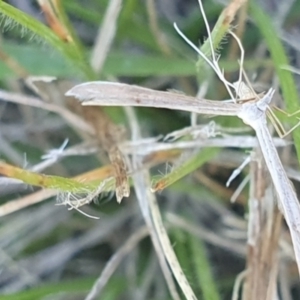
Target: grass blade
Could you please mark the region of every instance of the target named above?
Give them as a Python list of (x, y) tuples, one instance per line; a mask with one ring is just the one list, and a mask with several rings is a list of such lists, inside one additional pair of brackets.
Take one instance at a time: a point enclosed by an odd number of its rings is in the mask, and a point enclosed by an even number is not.
[[(288, 71), (282, 69), (282, 66), (288, 65), (289, 61), (281, 41), (275, 28), (271, 21), (271, 20), (255, 1), (251, 1), (250, 5), (251, 13), (255, 23), (258, 27), (260, 31), (264, 38), (270, 52), (274, 65), (277, 76), (278, 76), (284, 100), (288, 111), (293, 112), (299, 109), (299, 97), (294, 79), (292, 74)], [(293, 130), (293, 136), (298, 157), (298, 162), (300, 157), (300, 130)]]
[(3, 19), (4, 28), (11, 26), (12, 23), (16, 23), (27, 30), (29, 30), (34, 36), (38, 37), (38, 40), (44, 40), (56, 49), (65, 57), (71, 62), (71, 65), (76, 67), (81, 73), (84, 77), (90, 79), (95, 78), (94, 74), (87, 61), (83, 54), (76, 45), (75, 43), (68, 43), (62, 40), (49, 28), (40, 22), (29, 15), (2, 1), (0, 1), (0, 13)]
[(154, 181), (153, 185), (152, 186), (152, 191), (159, 191), (164, 189), (195, 170), (198, 168), (218, 153), (219, 149), (215, 148), (206, 148), (201, 151), (194, 156), (190, 159), (185, 162), (179, 167), (174, 170), (170, 173), (163, 177), (158, 180)]

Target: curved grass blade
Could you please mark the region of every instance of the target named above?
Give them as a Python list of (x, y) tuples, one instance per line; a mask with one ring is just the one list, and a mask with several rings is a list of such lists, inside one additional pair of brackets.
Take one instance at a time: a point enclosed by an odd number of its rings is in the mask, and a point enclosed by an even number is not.
[(205, 148), (198, 153), (190, 159), (185, 162), (180, 166), (168, 174), (164, 176), (164, 177), (154, 181), (151, 189), (152, 189), (153, 192), (162, 190), (174, 183), (183, 177), (194, 171), (214, 156), (219, 152), (219, 149), (215, 148)]
[[(246, 1), (241, 1), (233, 1), (223, 10), (218, 19), (213, 29), (209, 34), (211, 38), (211, 40), (208, 38), (200, 48), (200, 50), (209, 60), (213, 56), (212, 49), (213, 47), (213, 52), (217, 50), (220, 44), (230, 29), (231, 24), (238, 10)], [(203, 76), (203, 68), (205, 60), (200, 56), (196, 64), (197, 73), (200, 78), (204, 77)], [(205, 16), (202, 17), (205, 19)], [(200, 6), (201, 4), (199, 0)], [(210, 44), (212, 41), (212, 45)]]
[(215, 279), (214, 279), (212, 267), (210, 263), (209, 256), (208, 256), (204, 242), (200, 239), (190, 234), (186, 237), (189, 239), (189, 243), (191, 250), (191, 254), (190, 256), (193, 260), (194, 267), (196, 276), (200, 287), (201, 287), (203, 298), (205, 300), (221, 300), (218, 290)]
[[(255, 1), (250, 1), (250, 11), (253, 18), (260, 31), (264, 38), (270, 52), (274, 65), (277, 76), (278, 76), (284, 100), (288, 111), (293, 112), (299, 109), (299, 97), (294, 79), (292, 74), (288, 71), (282, 69), (282, 66), (290, 64), (279, 36), (273, 25), (270, 18), (262, 10), (259, 6)], [(300, 161), (300, 130), (293, 130), (293, 136), (298, 157), (298, 161)]]
[[(100, 179), (96, 179), (92, 177), (94, 179), (89, 182), (87, 173), (87, 178), (83, 175), (73, 179), (66, 178), (57, 176), (47, 175), (36, 173), (4, 163), (0, 163), (0, 174), (11, 178), (18, 179), (24, 182), (24, 183), (49, 189), (53, 189), (58, 190), (63, 192), (74, 193), (88, 193), (94, 191), (99, 185), (103, 179), (108, 178), (110, 173), (104, 170), (103, 175), (104, 177)], [(111, 191), (114, 187), (114, 182), (113, 178), (107, 182), (103, 188), (104, 191)]]
[(90, 67), (84, 55), (80, 50), (75, 43), (68, 43), (62, 40), (49, 28), (40, 22), (29, 15), (2, 1), (0, 1), (0, 12), (2, 20), (2, 26), (9, 27), (12, 23), (16, 23), (22, 27), (30, 31), (33, 35), (38, 37), (38, 40), (42, 40), (47, 42), (61, 53), (65, 57), (71, 62), (72, 66), (75, 66), (85, 78), (91, 79), (95, 77), (94, 73)]
[[(43, 299), (51, 297), (52, 299), (55, 295), (56, 300), (57, 299), (61, 298), (61, 295), (64, 294), (64, 299), (68, 298), (73, 299), (77, 297), (82, 297), (82, 294), (89, 290), (95, 279), (95, 278), (87, 278), (82, 279), (76, 279), (60, 281), (58, 283), (42, 284), (38, 286), (29, 288), (29, 289), (11, 294), (4, 295), (0, 295), (0, 300), (16, 300), (14, 299), (22, 300)], [(126, 288), (126, 280), (123, 278), (112, 278), (108, 283), (104, 292), (103, 297), (108, 300), (115, 299), (123, 293)]]

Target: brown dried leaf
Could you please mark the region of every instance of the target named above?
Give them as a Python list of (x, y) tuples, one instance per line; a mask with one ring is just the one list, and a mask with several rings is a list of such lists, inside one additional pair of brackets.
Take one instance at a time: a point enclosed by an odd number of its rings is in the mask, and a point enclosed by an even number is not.
[(128, 181), (126, 162), (125, 157), (117, 146), (120, 142), (124, 140), (125, 131), (123, 127), (116, 124), (109, 118), (102, 108), (98, 107), (84, 107), (77, 101), (73, 101), (73, 99), (69, 99), (73, 102), (68, 102), (72, 105), (72, 110), (83, 117), (93, 128), (95, 132), (95, 135), (99, 144), (108, 154), (109, 159), (113, 167), (113, 171), (116, 183), (116, 197), (118, 202), (120, 203), (123, 197), (128, 197), (130, 193), (130, 187)]
[(129, 197), (130, 192), (130, 188), (128, 180), (126, 162), (125, 164), (125, 159), (123, 155), (117, 146), (116, 146), (112, 148), (111, 148), (109, 152), (108, 152), (110, 160), (114, 170), (114, 175), (116, 183), (116, 193), (117, 201), (120, 203), (123, 197)]
[(68, 42), (72, 42), (72, 38), (64, 24), (60, 21), (56, 14), (55, 9), (57, 6), (57, 1), (42, 0), (38, 0), (38, 2), (45, 16), (47, 22), (51, 28), (56, 34), (58, 36), (64, 41)]

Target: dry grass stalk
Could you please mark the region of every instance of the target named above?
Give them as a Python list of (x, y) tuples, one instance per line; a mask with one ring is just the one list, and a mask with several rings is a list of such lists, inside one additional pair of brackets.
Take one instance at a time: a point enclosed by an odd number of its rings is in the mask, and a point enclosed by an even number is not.
[[(217, 63), (217, 59), (213, 56), (213, 60), (211, 61), (178, 30), (176, 26), (177, 31), (185, 40), (190, 45), (204, 58), (215, 71), (220, 79), (225, 85), (228, 91), (235, 103), (228, 103), (212, 101), (164, 92), (155, 91), (148, 89), (119, 83), (101, 82), (89, 82), (76, 86), (66, 93), (69, 96), (74, 96), (81, 100), (84, 105), (130, 106), (163, 107), (161, 108), (177, 109), (204, 114), (227, 115), (233, 115), (237, 116), (254, 129), (260, 145), (267, 166), (273, 181), (279, 200), (279, 206), (284, 216), (289, 228), (291, 235), (299, 272), (300, 272), (300, 205), (293, 187), (286, 174), (275, 147), (271, 136), (267, 126), (267, 120), (266, 115), (270, 110), (269, 105), (272, 99), (274, 92), (272, 88), (262, 97), (258, 96), (245, 102), (240, 102), (233, 97), (233, 91), (238, 94), (241, 81), (241, 76), (238, 85), (233, 84), (228, 82), (225, 78)], [(243, 59), (243, 49), (237, 37), (233, 35), (241, 47)], [(209, 37), (213, 49), (211, 36), (207, 25)], [(201, 10), (203, 10), (201, 2), (200, 3)]]
[(104, 19), (96, 39), (93, 49), (90, 62), (93, 69), (98, 73), (100, 72), (107, 57), (108, 52), (111, 47), (116, 31), (117, 22), (121, 8), (122, 0), (110, 0), (109, 4), (105, 13)]
[(57, 9), (58, 3), (57, 5), (57, 0), (39, 0), (37, 1), (41, 8), (49, 25), (51, 28), (56, 34), (58, 36), (63, 40), (67, 42), (73, 42), (72, 37), (69, 33), (67, 28), (65, 26), (61, 21), (57, 15)]
[(250, 174), (251, 174), (250, 187), (249, 210), (247, 260), (247, 271), (244, 282), (242, 299), (245, 300), (255, 299), (260, 300), (271, 300), (276, 298), (277, 290), (277, 280), (279, 252), (278, 246), (281, 230), (282, 216), (276, 204), (273, 200), (275, 196), (272, 187), (269, 182), (268, 172), (261, 156), (261, 152), (258, 150), (253, 161), (252, 159)]
[[(148, 170), (141, 170), (134, 173), (132, 177), (136, 196), (144, 219), (149, 231), (150, 236), (160, 264), (161, 269), (165, 278), (169, 291), (173, 299), (178, 300), (180, 299), (172, 274), (173, 274), (187, 299), (192, 300), (196, 299), (195, 295), (186, 278), (183, 271), (180, 266), (164, 226), (156, 198), (149, 190), (150, 184), (150, 175)], [(141, 138), (140, 128), (135, 113), (131, 108), (125, 110), (128, 118), (131, 129), (131, 134), (133, 142)], [(133, 153), (132, 162), (132, 168), (138, 170), (142, 162), (141, 158), (134, 154)]]
[(95, 133), (92, 138), (95, 142), (95, 139), (99, 145), (108, 155), (108, 157), (113, 167), (114, 172), (114, 176), (116, 180), (116, 193), (117, 201), (120, 203), (123, 197), (129, 197), (130, 189), (128, 181), (126, 159), (119, 147), (119, 144), (124, 140), (125, 136), (125, 131), (123, 127), (115, 124), (101, 108), (95, 109), (92, 107), (82, 107), (78, 102), (73, 99), (69, 99), (68, 104), (72, 111), (76, 112), (78, 115), (82, 116), (84, 120), (91, 125)]

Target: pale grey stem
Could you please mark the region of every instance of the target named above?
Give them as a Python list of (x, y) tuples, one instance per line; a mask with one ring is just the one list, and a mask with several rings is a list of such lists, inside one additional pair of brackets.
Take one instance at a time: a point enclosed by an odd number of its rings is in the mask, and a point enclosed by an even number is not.
[(94, 129), (90, 125), (77, 115), (71, 112), (65, 108), (54, 104), (44, 102), (39, 99), (40, 98), (25, 96), (20, 94), (8, 92), (4, 90), (0, 90), (0, 99), (8, 102), (31, 106), (39, 108), (57, 113), (70, 123), (74, 127), (92, 134), (94, 134)]
[(231, 183), (242, 171), (246, 166), (247, 165), (250, 163), (251, 159), (251, 158), (252, 157), (248, 156), (239, 167), (234, 170), (229, 178), (226, 183), (226, 187), (229, 187)]
[[(162, 219), (155, 196), (149, 191), (150, 179), (149, 171), (144, 170), (133, 174), (133, 183), (137, 199), (150, 234), (158, 258), (171, 295), (173, 299), (178, 300), (180, 299), (173, 279), (167, 265), (167, 261), (174, 276), (177, 280), (179, 285), (182, 289), (188, 300), (192, 300), (196, 299), (182, 271), (177, 260), (163, 224)], [(132, 140), (135, 141), (141, 138), (139, 125), (133, 109), (127, 108), (125, 111), (127, 114), (131, 129), (132, 135)], [(132, 160), (133, 168), (138, 168), (141, 162), (137, 155), (133, 155)], [(173, 260), (172, 253), (175, 257), (176, 262), (172, 264)]]
[(120, 264), (126, 255), (132, 251), (142, 239), (148, 235), (148, 230), (145, 225), (143, 227), (134, 232), (124, 245), (116, 252), (114, 254), (110, 259), (103, 270), (101, 274), (97, 280), (94, 284), (90, 292), (85, 298), (85, 300), (90, 300), (99, 299), (99, 297), (104, 288), (116, 269)]
[[(191, 149), (203, 147), (222, 147), (249, 148), (258, 146), (257, 139), (251, 136), (231, 136), (223, 138), (203, 139), (187, 141), (183, 141), (171, 143), (162, 143), (158, 142), (141, 144), (137, 143), (125, 142), (121, 144), (122, 151), (127, 154), (148, 155), (155, 152), (162, 151), (177, 149)], [(274, 143), (276, 147), (284, 147), (288, 145), (288, 143), (281, 139), (275, 139)], [(231, 180), (235, 178), (230, 178)]]
[(232, 195), (230, 199), (231, 204), (232, 203), (236, 203), (235, 202), (240, 194), (242, 193), (242, 191), (246, 186), (250, 179), (249, 176), (246, 176), (239, 185), (235, 191)]
[(105, 16), (95, 42), (95, 44), (92, 52), (91, 59), (90, 63), (94, 70), (98, 73), (100, 72), (111, 47), (116, 32), (117, 22), (121, 8), (122, 0), (111, 0), (108, 5)]
[(0, 217), (2, 217), (22, 209), (29, 206), (39, 203), (51, 197), (55, 196), (58, 192), (57, 192), (53, 190), (46, 189), (44, 190), (40, 190), (32, 194), (27, 195), (21, 198), (14, 199), (0, 206)]
[(247, 274), (247, 270), (245, 270), (241, 272), (237, 277), (235, 281), (234, 287), (233, 290), (232, 298), (230, 299), (234, 300), (238, 300), (239, 296), (239, 292), (241, 287), (242, 282), (245, 278)]
[(256, 125), (255, 131), (261, 147), (265, 160), (273, 181), (276, 190), (280, 201), (279, 205), (284, 215), (289, 228), (292, 239), (297, 263), (299, 272), (300, 274), (300, 207), (298, 199), (293, 187), (289, 179), (288, 178), (272, 141), (272, 138), (266, 126), (266, 123), (262, 118)]
[(284, 216), (290, 231), (299, 272), (300, 274), (300, 205), (293, 187), (287, 176), (277, 152), (273, 142), (272, 137), (267, 127), (267, 123), (265, 111), (266, 111), (274, 93), (274, 89), (270, 89), (264, 97), (258, 101), (253, 103), (247, 103), (243, 104), (243, 108), (239, 116), (243, 121), (254, 129), (258, 140), (267, 166), (277, 193), (279, 202), (279, 206)]

